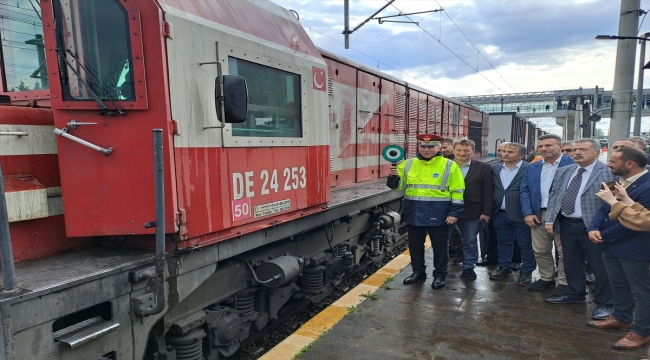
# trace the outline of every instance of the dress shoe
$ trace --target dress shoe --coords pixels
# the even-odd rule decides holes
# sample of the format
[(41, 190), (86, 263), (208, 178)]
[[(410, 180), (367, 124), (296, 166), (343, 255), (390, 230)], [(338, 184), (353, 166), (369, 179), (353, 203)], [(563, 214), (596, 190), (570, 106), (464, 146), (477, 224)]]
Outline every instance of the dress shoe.
[(587, 274), (586, 275), (586, 283), (589, 284), (594, 284), (596, 283), (596, 279), (594, 274), (593, 273), (589, 273)]
[(616, 342), (613, 346), (618, 349), (631, 350), (637, 349), (643, 347), (646, 343), (650, 342), (650, 337), (644, 337), (633, 332), (629, 332), (625, 337)]
[(513, 262), (512, 265), (511, 270), (516, 271), (520, 270), (521, 264), (522, 263)]
[(613, 308), (605, 306), (598, 306), (592, 313), (591, 317), (594, 319), (598, 320), (602, 320), (606, 319), (612, 315), (613, 309)]
[(485, 261), (478, 262), (477, 261), (476, 266), (482, 266), (480, 267), (487, 266), (493, 266), (498, 264), (498, 262), (489, 260), (483, 260)]
[(568, 285), (558, 284), (553, 294), (555, 296), (560, 295), (564, 295), (568, 290)]
[(630, 330), (631, 323), (623, 323), (617, 320), (612, 316), (611, 316), (603, 320), (589, 321), (587, 324), (588, 326), (600, 329), (613, 329)]
[(435, 276), (431, 286), (433, 290), (434, 289), (439, 289), (445, 286), (445, 276), (437, 276), (436, 278)]
[(554, 280), (550, 281), (545, 281), (541, 279), (539, 279), (532, 283), (528, 286), (528, 290), (535, 291), (541, 291), (548, 288), (555, 288), (556, 284)]
[(512, 270), (501, 267), (499, 267), (496, 271), (490, 274), (490, 279), (499, 279), (503, 278), (512, 273)]
[(403, 280), (403, 283), (406, 284), (413, 284), (426, 279), (426, 273), (422, 272), (417, 272), (419, 273), (414, 273), (408, 277)]
[(472, 268), (467, 268), (469, 269), (464, 269), (462, 273), (462, 276), (470, 280), (474, 280), (478, 277), (477, 276), (475, 272)]
[(521, 271), (517, 280), (517, 284), (522, 285), (527, 285), (531, 283), (532, 279), (531, 273), (527, 273), (522, 271), (522, 273)]
[(574, 296), (564, 295), (556, 295), (558, 296), (553, 296), (545, 299), (546, 301), (547, 302), (557, 304), (579, 303), (584, 303), (585, 301), (585, 297)]

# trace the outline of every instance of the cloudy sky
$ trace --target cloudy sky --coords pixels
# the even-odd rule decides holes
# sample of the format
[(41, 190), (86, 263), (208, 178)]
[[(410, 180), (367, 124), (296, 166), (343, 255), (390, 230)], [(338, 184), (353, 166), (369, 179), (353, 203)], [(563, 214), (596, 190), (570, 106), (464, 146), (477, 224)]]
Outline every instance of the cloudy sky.
[[(598, 34), (614, 35), (618, 33), (620, 1), (606, 0), (397, 0), (379, 15), (393, 15), (399, 12), (408, 13), (444, 8), (444, 12), (415, 15), (409, 17), (420, 24), (388, 23), (380, 24), (374, 19), (350, 36), (350, 49), (343, 49), (343, 0), (272, 0), (282, 6), (297, 11), (301, 21), (316, 45), (437, 92), (449, 96), (473, 95), (595, 87), (612, 90), (616, 49), (616, 41), (598, 41), (593, 38)], [(386, 4), (386, 0), (350, 0), (350, 28), (354, 27)], [(650, 32), (650, 17), (640, 25), (640, 33)], [(650, 0), (641, 0), (641, 9), (650, 9)], [(650, 77), (645, 77), (646, 88), (650, 86)]]

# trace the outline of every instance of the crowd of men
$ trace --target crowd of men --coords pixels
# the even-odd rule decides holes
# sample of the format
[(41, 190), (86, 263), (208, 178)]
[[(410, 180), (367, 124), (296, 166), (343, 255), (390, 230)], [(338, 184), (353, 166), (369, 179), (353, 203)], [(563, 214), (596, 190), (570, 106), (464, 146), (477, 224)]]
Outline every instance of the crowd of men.
[[(475, 144), (470, 140), (455, 141), (438, 135), (418, 134), (418, 155), (391, 168), (387, 186), (397, 190), (405, 189), (404, 219), (408, 227), (409, 245), (413, 273), (403, 281), (406, 285), (426, 280), (424, 253), (425, 237), (429, 234), (434, 256), (432, 289), (444, 288), (449, 260), (448, 247), (451, 228), (457, 227), (463, 240), (462, 263), (462, 276), (469, 280), (476, 280), (475, 266), (498, 263), (497, 269), (489, 274), (490, 279), (504, 279), (519, 269), (516, 282), (532, 291), (554, 288), (554, 294), (545, 300), (553, 304), (585, 303), (587, 294), (587, 283), (593, 283), (593, 299), (596, 304), (589, 326), (601, 329), (624, 329), (630, 332), (613, 346), (620, 349), (638, 349), (650, 341), (650, 232), (633, 230), (608, 217), (611, 207), (601, 199), (603, 188), (616, 194), (616, 185), (633, 201), (650, 210), (650, 176), (646, 167), (650, 159), (641, 149), (646, 146), (643, 139), (636, 137), (616, 142), (612, 148), (611, 159), (606, 164), (598, 160), (602, 148), (597, 140), (586, 138), (564, 143), (558, 135), (548, 134), (537, 138), (538, 161), (530, 163), (523, 161), (528, 151), (524, 145), (516, 143), (503, 143), (498, 146), (498, 161), (490, 164), (473, 159)], [(477, 237), (480, 228), (488, 226), (493, 236), (486, 249), (487, 254), (480, 253)], [(520, 258), (513, 262), (513, 252), (518, 246)], [(537, 269), (540, 277), (533, 282), (532, 273)]]

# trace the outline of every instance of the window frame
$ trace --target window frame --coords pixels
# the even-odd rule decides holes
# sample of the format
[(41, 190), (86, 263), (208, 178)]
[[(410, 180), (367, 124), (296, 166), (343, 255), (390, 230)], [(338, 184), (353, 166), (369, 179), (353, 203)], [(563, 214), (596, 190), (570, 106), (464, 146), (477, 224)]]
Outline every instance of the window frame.
[[(50, 94), (51, 86), (47, 89), (36, 90), (18, 91), (8, 91), (8, 86), (6, 82), (5, 72), (4, 57), (2, 46), (0, 46), (0, 95), (7, 96), (13, 101), (21, 101), (44, 100), (50, 100)], [(45, 43), (45, 26), (44, 21), (42, 21), (43, 27), (43, 38)], [(46, 53), (46, 61), (50, 62), (47, 57), (47, 51)]]
[[(246, 49), (241, 48), (221, 42), (217, 42), (217, 49), (218, 60), (221, 64), (223, 74), (229, 74), (229, 57), (231, 57), (297, 75), (299, 76), (301, 109), (300, 108), (301, 128), (302, 133), (300, 137), (266, 137), (244, 136), (233, 136), (232, 131), (232, 124), (224, 124), (222, 131), (223, 143), (223, 147), (272, 147), (305, 146), (309, 144), (309, 136), (310, 128), (307, 118), (307, 107), (308, 100), (307, 91), (311, 88), (307, 86), (310, 76), (306, 71), (311, 71), (311, 67), (297, 65), (291, 62)], [(263, 50), (266, 46), (262, 45), (259, 47)]]
[[(140, 12), (132, 0), (122, 0), (118, 1), (112, 0), (126, 10), (130, 34), (131, 56), (131, 61), (134, 79), (135, 100), (118, 100), (114, 98), (113, 102), (123, 110), (148, 110), (148, 101), (146, 85), (141, 16)], [(64, 100), (59, 74), (59, 69), (57, 64), (56, 68), (48, 68), (50, 79), (50, 94), (53, 109), (79, 109), (98, 110), (99, 108), (96, 102), (92, 99), (76, 100)], [(55, 39), (53, 5), (53, 0), (41, 2), (44, 27), (44, 36), (46, 40), (46, 58), (49, 65), (58, 63), (57, 53), (51, 44), (55, 44)], [(103, 100), (109, 108), (113, 107), (108, 100)]]

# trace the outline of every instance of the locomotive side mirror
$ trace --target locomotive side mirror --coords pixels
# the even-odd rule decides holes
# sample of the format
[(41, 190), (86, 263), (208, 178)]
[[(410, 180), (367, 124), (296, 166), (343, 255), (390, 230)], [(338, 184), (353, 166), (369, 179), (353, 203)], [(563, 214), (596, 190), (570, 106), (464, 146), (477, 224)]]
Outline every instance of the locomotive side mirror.
[(217, 115), (220, 122), (225, 123), (241, 123), (245, 122), (247, 118), (248, 102), (248, 93), (246, 81), (244, 77), (235, 75), (225, 75), (215, 78), (215, 103), (217, 111)]

